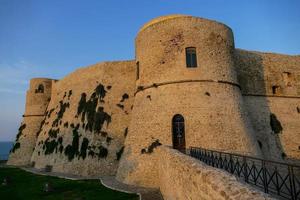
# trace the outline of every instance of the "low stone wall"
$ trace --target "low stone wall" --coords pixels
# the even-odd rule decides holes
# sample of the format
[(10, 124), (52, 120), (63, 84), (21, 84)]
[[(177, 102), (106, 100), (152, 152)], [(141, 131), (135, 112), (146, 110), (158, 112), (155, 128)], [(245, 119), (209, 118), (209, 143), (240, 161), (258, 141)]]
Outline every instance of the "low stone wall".
[(238, 181), (236, 177), (226, 172), (206, 165), (191, 157), (185, 155), (173, 149), (163, 146), (158, 149), (159, 159), (159, 184), (160, 190), (165, 200), (184, 200), (182, 199), (191, 200), (210, 200), (219, 199), (217, 200), (226, 199), (244, 199), (242, 200), (251, 199), (259, 200), (264, 199), (274, 199), (266, 194)]

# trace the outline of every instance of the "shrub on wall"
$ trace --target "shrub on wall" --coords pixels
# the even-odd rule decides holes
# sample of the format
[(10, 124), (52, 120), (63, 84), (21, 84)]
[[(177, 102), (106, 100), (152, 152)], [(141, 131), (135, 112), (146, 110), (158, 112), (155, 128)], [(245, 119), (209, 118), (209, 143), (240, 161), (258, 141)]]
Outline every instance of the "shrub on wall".
[(99, 149), (98, 158), (106, 158), (108, 154), (108, 152), (107, 148), (103, 147), (104, 146), (99, 146), (98, 149)]
[(83, 138), (83, 140), (81, 146), (79, 157), (80, 159), (80, 157), (84, 160), (86, 158), (88, 145), (89, 144), (89, 140), (87, 138)]
[(270, 125), (273, 132), (277, 134), (278, 133), (280, 133), (283, 129), (283, 128), (280, 122), (277, 118), (275, 114), (271, 113), (270, 116)]
[(122, 155), (124, 150), (124, 145), (116, 154), (117, 160), (121, 160), (120, 159)]
[(26, 127), (26, 124), (25, 123), (23, 124), (19, 127), (17, 136), (16, 137), (16, 141), (18, 141), (23, 132), (23, 131)]
[(45, 148), (45, 155), (47, 155), (52, 154), (57, 147), (58, 146), (58, 142), (55, 140), (53, 140), (49, 141), (49, 137), (45, 142), (44, 144)]
[(143, 154), (147, 153), (145, 154), (151, 154), (155, 148), (161, 145), (161, 144), (158, 139), (156, 140), (149, 145), (147, 149), (142, 149), (141, 152)]
[(103, 107), (98, 107), (98, 109), (97, 110), (98, 102), (102, 102), (107, 92), (102, 84), (100, 84), (95, 88), (94, 92), (87, 101), (87, 97), (86, 93), (81, 93), (81, 98), (78, 104), (77, 113), (76, 117), (81, 115), (81, 121), (85, 124), (84, 126), (85, 130), (89, 130), (90, 132), (95, 131), (96, 133), (100, 133), (104, 123), (105, 123), (106, 121), (107, 125), (111, 122), (111, 116), (107, 113), (105, 112)]
[(10, 152), (14, 152), (13, 153), (18, 149), (20, 148), (20, 143), (18, 142), (16, 142)]
[(73, 136), (72, 145), (67, 145), (66, 149), (65, 147), (65, 152), (64, 152), (66, 156), (67, 156), (69, 161), (72, 161), (73, 160), (75, 156), (79, 154), (79, 137), (78, 130), (75, 128), (73, 131)]
[(59, 123), (60, 120), (62, 119), (65, 112), (67, 108), (69, 108), (70, 105), (69, 102), (65, 102), (65, 103), (61, 100), (59, 103), (59, 111), (57, 112), (57, 116), (55, 120), (53, 121), (52, 126), (53, 127), (57, 127)]

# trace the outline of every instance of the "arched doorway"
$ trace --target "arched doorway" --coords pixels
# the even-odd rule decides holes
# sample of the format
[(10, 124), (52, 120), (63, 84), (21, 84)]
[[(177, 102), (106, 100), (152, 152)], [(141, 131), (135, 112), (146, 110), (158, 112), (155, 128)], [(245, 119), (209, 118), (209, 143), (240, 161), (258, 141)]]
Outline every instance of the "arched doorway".
[(172, 136), (173, 148), (176, 149), (182, 150), (185, 149), (185, 132), (184, 119), (182, 115), (178, 114), (175, 114), (172, 120)]

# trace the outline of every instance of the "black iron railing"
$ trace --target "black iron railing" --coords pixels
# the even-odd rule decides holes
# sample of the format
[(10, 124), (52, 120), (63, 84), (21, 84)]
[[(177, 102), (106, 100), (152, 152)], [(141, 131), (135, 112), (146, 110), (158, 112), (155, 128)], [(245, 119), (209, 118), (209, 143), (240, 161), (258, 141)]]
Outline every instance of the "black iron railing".
[(243, 179), (247, 183), (257, 186), (263, 189), (265, 193), (275, 194), (287, 199), (296, 200), (300, 200), (300, 166), (294, 165), (278, 162), (265, 160), (258, 158), (229, 153), (222, 152), (204, 149), (202, 148), (190, 147), (190, 156), (194, 157), (207, 164), (211, 166), (223, 169)]

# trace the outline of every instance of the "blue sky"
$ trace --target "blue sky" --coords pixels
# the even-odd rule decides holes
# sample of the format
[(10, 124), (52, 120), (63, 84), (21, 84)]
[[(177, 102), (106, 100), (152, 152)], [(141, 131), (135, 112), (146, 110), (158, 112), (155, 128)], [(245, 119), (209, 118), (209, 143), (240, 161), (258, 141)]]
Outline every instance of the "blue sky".
[(39, 77), (60, 78), (80, 67), (107, 60), (125, 60), (134, 58), (134, 39), (140, 27), (145, 23), (153, 18), (163, 15), (174, 14), (184, 14), (213, 19), (225, 23), (234, 30), (236, 48), (290, 54), (300, 54), (300, 0), (294, 0), (80, 0), (0, 0), (0, 104), (1, 108), (0, 123), (0, 141), (10, 141), (14, 139), (24, 111), (25, 95), (31, 77)]

